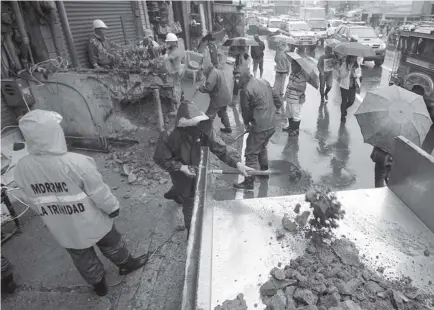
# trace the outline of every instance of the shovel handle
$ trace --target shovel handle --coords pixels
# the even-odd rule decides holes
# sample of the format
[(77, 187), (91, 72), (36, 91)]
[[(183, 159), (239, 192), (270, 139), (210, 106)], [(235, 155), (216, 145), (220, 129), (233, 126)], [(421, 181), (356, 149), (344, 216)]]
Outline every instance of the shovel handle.
[[(261, 176), (278, 174), (282, 174), (282, 172), (280, 171), (272, 170), (260, 171), (254, 170), (252, 171), (247, 171), (248, 174), (252, 176)], [(235, 174), (239, 174), (241, 173), (237, 170), (210, 170), (210, 173), (213, 174), (231, 174), (231, 175)]]

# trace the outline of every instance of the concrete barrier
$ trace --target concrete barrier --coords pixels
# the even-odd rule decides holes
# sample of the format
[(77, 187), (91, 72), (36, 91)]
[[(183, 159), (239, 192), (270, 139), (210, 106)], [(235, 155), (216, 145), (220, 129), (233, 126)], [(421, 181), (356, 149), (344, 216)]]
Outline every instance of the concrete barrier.
[(388, 186), (403, 202), (430, 230), (434, 232), (434, 158), (423, 150), (402, 136), (396, 137), (396, 150), (389, 183)]

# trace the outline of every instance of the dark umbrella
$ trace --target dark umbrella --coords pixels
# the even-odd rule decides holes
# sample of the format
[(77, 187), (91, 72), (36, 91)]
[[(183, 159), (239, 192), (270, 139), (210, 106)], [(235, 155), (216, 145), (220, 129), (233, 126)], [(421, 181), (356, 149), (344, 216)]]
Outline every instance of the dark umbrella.
[(338, 53), (345, 56), (355, 56), (364, 58), (367, 57), (371, 57), (375, 56), (375, 53), (372, 48), (369, 47), (357, 42), (348, 42), (346, 43), (342, 43), (336, 46), (334, 50)]
[(340, 44), (342, 43), (339, 40), (331, 38), (325, 40), (326, 44), (326, 46), (330, 46), (333, 49)]
[(317, 68), (315, 64), (314, 64), (307, 58), (302, 57), (298, 54), (294, 52), (286, 52), (287, 56), (291, 59), (297, 62), (305, 73), (307, 80), (308, 83), (317, 89), (319, 88), (319, 76)]
[(223, 46), (232, 46), (236, 47), (241, 46), (239, 47), (248, 46), (258, 46), (258, 44), (255, 40), (244, 38), (246, 37), (235, 37), (237, 38), (233, 38), (226, 40)]

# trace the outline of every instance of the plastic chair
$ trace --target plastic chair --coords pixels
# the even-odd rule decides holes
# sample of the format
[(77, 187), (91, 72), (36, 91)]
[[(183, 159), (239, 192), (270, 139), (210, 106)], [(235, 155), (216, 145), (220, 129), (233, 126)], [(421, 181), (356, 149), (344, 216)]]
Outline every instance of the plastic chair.
[(204, 57), (204, 55), (193, 51), (189, 51), (185, 51), (185, 62), (182, 74), (183, 75), (180, 76), (185, 77), (186, 73), (191, 74), (193, 78), (193, 83), (195, 83), (197, 79), (198, 75), (198, 74), (201, 70), (202, 65)]

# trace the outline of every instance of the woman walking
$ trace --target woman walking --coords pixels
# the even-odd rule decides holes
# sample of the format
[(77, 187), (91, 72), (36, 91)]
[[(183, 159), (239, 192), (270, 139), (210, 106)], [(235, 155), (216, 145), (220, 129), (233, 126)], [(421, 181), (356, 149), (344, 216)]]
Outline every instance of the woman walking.
[(343, 62), (338, 71), (337, 79), (339, 83), (341, 94), (342, 101), (341, 102), (341, 123), (346, 123), (347, 109), (352, 106), (355, 100), (356, 90), (359, 85), (360, 87), (361, 70), (357, 60), (357, 56), (347, 56), (345, 61)]
[(305, 101), (305, 93), (307, 82), (306, 77), (300, 65), (294, 60), (292, 60), (291, 65), (291, 73), (289, 78), (284, 100), (287, 102), (286, 113), (288, 120), (289, 124), (287, 128), (283, 128), (283, 131), (288, 131), (290, 136), (296, 136), (299, 134), (299, 130), (301, 119), (301, 110), (302, 106)]

